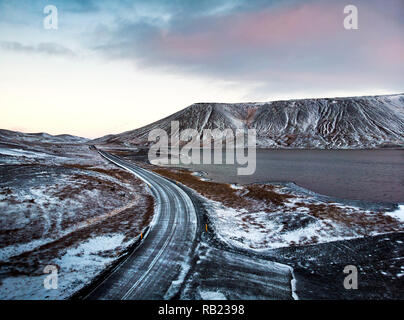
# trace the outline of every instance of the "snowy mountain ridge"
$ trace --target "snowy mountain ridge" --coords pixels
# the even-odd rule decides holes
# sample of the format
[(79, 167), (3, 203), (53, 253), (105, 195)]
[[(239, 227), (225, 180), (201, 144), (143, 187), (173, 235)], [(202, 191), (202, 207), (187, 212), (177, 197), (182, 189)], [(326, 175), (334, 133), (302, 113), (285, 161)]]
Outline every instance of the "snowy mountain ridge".
[(309, 148), (330, 149), (400, 147), (404, 147), (404, 94), (339, 98), (326, 98), (277, 101), (258, 103), (237, 103), (233, 104), (219, 103), (196, 103), (172, 115), (141, 128), (114, 135), (109, 135), (92, 141), (97, 144), (110, 143), (144, 146), (149, 145), (148, 134), (153, 129), (163, 129), (170, 133), (171, 121), (179, 121), (180, 130), (188, 128), (196, 129), (201, 135), (204, 129), (218, 129), (222, 130), (229, 128), (233, 130), (240, 129), (255, 129), (257, 133), (257, 146), (261, 148)]

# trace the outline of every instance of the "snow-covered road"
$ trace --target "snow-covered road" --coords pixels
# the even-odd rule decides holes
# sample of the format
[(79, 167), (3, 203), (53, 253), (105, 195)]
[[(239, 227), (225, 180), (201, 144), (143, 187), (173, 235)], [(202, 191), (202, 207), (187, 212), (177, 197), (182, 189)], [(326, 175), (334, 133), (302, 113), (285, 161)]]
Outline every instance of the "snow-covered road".
[(103, 281), (92, 288), (85, 298), (93, 299), (166, 299), (176, 294), (182, 281), (189, 268), (189, 263), (197, 229), (197, 218), (195, 208), (189, 196), (174, 183), (154, 173), (134, 165), (106, 152), (98, 151), (104, 158), (133, 173), (147, 183), (156, 200), (154, 217), (148, 232), (144, 235), (142, 244), (114, 269)]

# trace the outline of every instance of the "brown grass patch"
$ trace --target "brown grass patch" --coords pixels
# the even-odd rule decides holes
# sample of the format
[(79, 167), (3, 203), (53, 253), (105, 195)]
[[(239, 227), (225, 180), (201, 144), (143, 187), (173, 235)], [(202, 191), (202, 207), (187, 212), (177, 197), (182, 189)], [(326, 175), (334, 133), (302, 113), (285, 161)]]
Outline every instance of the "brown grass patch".
[(289, 195), (277, 193), (274, 187), (269, 185), (249, 185), (241, 190), (234, 189), (228, 184), (209, 181), (202, 181), (196, 176), (192, 175), (189, 171), (181, 169), (153, 168), (153, 171), (161, 175), (181, 183), (193, 189), (205, 197), (214, 201), (222, 202), (225, 206), (237, 209), (255, 210), (258, 201), (262, 205), (274, 205), (276, 206), (283, 205), (286, 200), (293, 197)]
[(63, 166), (67, 168), (72, 168), (81, 170), (97, 172), (97, 173), (104, 174), (111, 176), (122, 181), (127, 182), (134, 178), (134, 176), (130, 173), (124, 170), (116, 168), (117, 169), (106, 169), (90, 166), (92, 165), (71, 164), (64, 164)]
[(163, 176), (176, 181), (180, 182), (185, 185), (195, 190), (203, 196), (215, 201), (221, 201), (226, 206), (238, 209), (244, 208), (248, 205), (248, 201), (239, 195), (236, 190), (232, 189), (228, 184), (212, 182), (202, 181), (198, 177), (193, 175), (188, 171), (181, 169), (153, 168), (153, 171)]
[(289, 199), (294, 197), (286, 194), (281, 194), (274, 191), (274, 186), (266, 185), (250, 185), (245, 188), (249, 191), (245, 195), (246, 197), (254, 200), (263, 202), (267, 204), (279, 206), (283, 205)]
[(363, 232), (374, 230), (383, 229), (384, 232), (388, 232), (396, 230), (400, 227), (400, 223), (395, 219), (391, 217), (380, 212), (375, 212), (367, 213), (359, 211), (355, 211), (354, 213), (348, 213), (342, 208), (340, 208), (334, 205), (326, 204), (304, 204), (310, 211), (309, 213), (313, 216), (319, 219), (323, 220), (327, 219), (340, 222), (348, 226), (359, 226), (363, 228)]

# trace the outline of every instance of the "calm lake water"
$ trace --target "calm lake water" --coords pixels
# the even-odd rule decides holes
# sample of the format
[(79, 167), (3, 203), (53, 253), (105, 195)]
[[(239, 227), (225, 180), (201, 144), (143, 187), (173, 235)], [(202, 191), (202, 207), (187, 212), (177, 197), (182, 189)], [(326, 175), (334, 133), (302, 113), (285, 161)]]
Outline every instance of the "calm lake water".
[(215, 181), (241, 184), (257, 182), (291, 181), (301, 186), (321, 194), (346, 199), (388, 202), (399, 202), (404, 203), (404, 150), (257, 150), (257, 159), (256, 172), (250, 176), (238, 176), (234, 165), (194, 165), (184, 167), (206, 172), (209, 178)]

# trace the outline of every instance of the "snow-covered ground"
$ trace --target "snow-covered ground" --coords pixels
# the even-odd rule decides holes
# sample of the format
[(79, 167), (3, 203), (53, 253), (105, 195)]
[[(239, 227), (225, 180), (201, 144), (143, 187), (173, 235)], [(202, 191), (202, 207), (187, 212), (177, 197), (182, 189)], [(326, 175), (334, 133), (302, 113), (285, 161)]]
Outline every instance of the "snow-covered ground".
[(20, 157), (37, 158), (41, 158), (47, 155), (38, 152), (34, 152), (25, 150), (18, 149), (0, 148), (0, 155), (3, 156)]
[[(0, 299), (65, 299), (90, 282), (101, 272), (123, 254), (136, 240), (151, 220), (153, 211), (153, 199), (142, 182), (129, 173), (110, 164), (82, 143), (81, 139), (69, 136), (61, 136), (57, 137), (20, 134), (11, 139), (12, 134), (7, 132), (9, 140), (0, 142), (0, 270), (2, 275), (0, 279)], [(44, 288), (44, 279), (49, 275), (43, 271), (47, 265), (55, 266), (58, 270), (58, 289), (48, 289)], [(47, 143), (40, 143), (44, 139)]]
[(387, 212), (386, 214), (398, 220), (399, 220), (404, 223), (404, 205), (400, 205), (398, 209), (394, 211), (391, 212)]
[(45, 277), (49, 274), (41, 276), (31, 276), (27, 275), (15, 277), (7, 277), (3, 279), (0, 289), (2, 299), (22, 299), (26, 300), (37, 299), (43, 300), (48, 299), (65, 299), (70, 297), (77, 289), (90, 282), (96, 274), (103, 270), (117, 258), (113, 256), (105, 256), (105, 252), (119, 252), (124, 247), (128, 246), (132, 241), (125, 243), (123, 234), (116, 233), (108, 236), (97, 236), (77, 245), (74, 247), (68, 247), (62, 256), (49, 263), (58, 268), (58, 272), (57, 289), (45, 289), (44, 284)]
[(312, 192), (303, 192), (303, 188), (292, 188), (287, 184), (262, 184), (240, 185), (220, 183), (205, 181), (200, 173), (193, 173), (185, 170), (173, 172), (166, 168), (154, 169), (162, 174), (182, 182), (196, 191), (201, 198), (217, 236), (223, 241), (233, 246), (256, 251), (260, 251), (284, 247), (316, 244), (376, 235), (391, 232), (404, 231), (404, 206), (399, 206), (396, 211), (390, 212), (379, 209), (375, 210), (365, 209), (343, 203), (339, 203), (324, 196), (319, 196)]
[[(218, 236), (224, 241), (235, 246), (249, 249), (262, 250), (298, 245), (315, 244), (374, 235), (392, 231), (391, 226), (397, 231), (404, 230), (403, 212), (399, 210), (384, 214), (402, 222), (392, 221), (390, 226), (375, 226), (365, 225), (344, 222), (344, 216), (356, 215), (370, 218), (379, 214), (340, 204), (332, 204), (331, 210), (340, 210), (340, 220), (329, 218), (321, 219), (311, 216), (310, 208), (301, 204), (307, 201), (318, 207), (326, 204), (307, 198), (297, 198), (287, 202), (282, 207), (270, 212), (266, 211), (238, 209), (224, 206), (222, 203), (205, 198), (206, 204), (205, 206), (209, 212)], [(287, 228), (286, 224), (292, 224), (293, 228)]]

